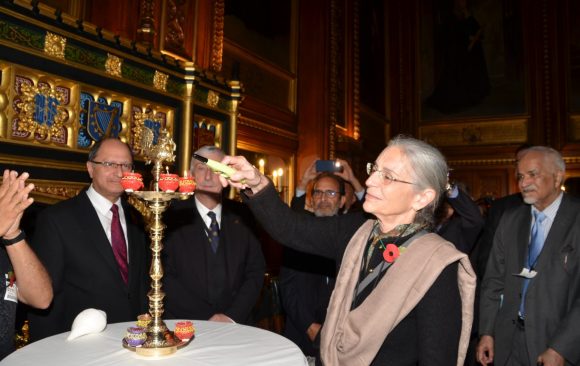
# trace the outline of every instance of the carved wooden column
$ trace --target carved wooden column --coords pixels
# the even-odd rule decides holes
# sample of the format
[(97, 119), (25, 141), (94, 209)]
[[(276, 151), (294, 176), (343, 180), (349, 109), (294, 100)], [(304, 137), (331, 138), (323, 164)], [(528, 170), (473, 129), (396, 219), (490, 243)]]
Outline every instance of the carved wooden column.
[(137, 30), (137, 41), (149, 47), (153, 47), (156, 31), (154, 14), (155, 6), (155, 0), (141, 0), (139, 7), (139, 22)]

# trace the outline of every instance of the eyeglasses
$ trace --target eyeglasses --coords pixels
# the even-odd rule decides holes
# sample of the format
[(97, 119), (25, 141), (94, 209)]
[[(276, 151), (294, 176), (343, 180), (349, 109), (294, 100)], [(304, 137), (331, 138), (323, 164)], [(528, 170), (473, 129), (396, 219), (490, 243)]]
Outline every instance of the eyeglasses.
[(312, 196), (318, 198), (323, 196), (324, 195), (328, 198), (334, 198), (338, 196), (339, 194), (339, 192), (332, 190), (323, 190), (325, 191), (315, 189), (312, 193)]
[(110, 162), (106, 161), (102, 162), (92, 160), (91, 163), (95, 164), (100, 165), (108, 169), (112, 169), (121, 168), (122, 171), (129, 171), (133, 170), (134, 166), (132, 163), (118, 163)]
[(377, 172), (384, 181), (385, 183), (398, 182), (412, 185), (416, 183), (414, 183), (402, 180), (395, 178), (388, 172), (384, 170), (379, 170), (378, 166), (376, 164), (368, 162), (366, 168), (367, 174), (370, 176), (376, 172)]

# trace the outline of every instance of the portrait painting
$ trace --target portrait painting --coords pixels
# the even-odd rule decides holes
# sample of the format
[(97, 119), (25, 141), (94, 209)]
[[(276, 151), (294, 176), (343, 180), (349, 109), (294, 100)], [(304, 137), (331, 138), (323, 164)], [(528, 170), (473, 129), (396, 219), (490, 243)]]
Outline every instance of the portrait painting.
[(422, 121), (439, 120), (448, 120), (525, 114), (526, 110), (525, 79), (525, 71), (523, 65), (523, 38), (521, 16), (521, 4), (519, 0), (427, 0), (422, 2), (420, 28), (421, 116)]

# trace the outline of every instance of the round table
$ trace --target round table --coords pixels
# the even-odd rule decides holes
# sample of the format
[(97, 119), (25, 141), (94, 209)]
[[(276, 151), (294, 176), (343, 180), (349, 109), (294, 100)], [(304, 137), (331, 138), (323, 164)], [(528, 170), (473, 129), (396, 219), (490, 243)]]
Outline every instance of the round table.
[[(35, 365), (75, 366), (82, 365), (160, 365), (236, 365), (269, 366), (274, 365), (307, 366), (306, 358), (295, 344), (278, 334), (258, 328), (243, 325), (194, 320), (195, 337), (190, 344), (180, 349), (172, 355), (160, 357), (144, 357), (122, 347), (122, 340), (128, 326), (134, 326), (135, 322), (108, 324), (103, 332), (83, 336), (71, 341), (66, 340), (69, 332), (56, 335), (30, 344), (18, 350), (4, 359), (0, 364), (18, 366)], [(176, 320), (165, 320), (168, 327), (173, 330)]]

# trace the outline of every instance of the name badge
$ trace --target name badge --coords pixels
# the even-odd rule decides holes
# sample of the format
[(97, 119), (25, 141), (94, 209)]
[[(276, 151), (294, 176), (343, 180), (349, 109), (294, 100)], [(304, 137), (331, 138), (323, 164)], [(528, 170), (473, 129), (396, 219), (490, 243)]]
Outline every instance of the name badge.
[(534, 278), (537, 274), (538, 273), (534, 270), (531, 270), (527, 268), (524, 267), (520, 273), (517, 273), (513, 275), (525, 278), (530, 279)]
[(7, 286), (6, 289), (4, 300), (11, 301), (17, 303), (18, 301), (18, 295), (17, 297), (18, 291), (17, 286), (14, 282), (12, 285), (13, 286)]

